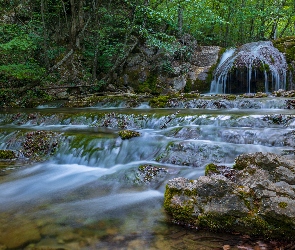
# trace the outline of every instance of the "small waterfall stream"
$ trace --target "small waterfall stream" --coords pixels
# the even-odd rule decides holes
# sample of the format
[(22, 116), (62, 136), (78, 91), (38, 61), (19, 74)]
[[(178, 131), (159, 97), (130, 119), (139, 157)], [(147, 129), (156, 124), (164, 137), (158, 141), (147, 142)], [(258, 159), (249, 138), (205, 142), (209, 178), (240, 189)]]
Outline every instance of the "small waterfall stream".
[(210, 91), (212, 93), (245, 93), (266, 92), (272, 92), (281, 89), (286, 90), (286, 78), (287, 64), (284, 55), (275, 48), (270, 41), (262, 41), (260, 42), (255, 42), (244, 45), (237, 49), (229, 49), (225, 51), (215, 71)]
[[(256, 152), (271, 152), (294, 157), (295, 137), (295, 111), (284, 108), (285, 98), (234, 100), (235, 101), (218, 100), (226, 104), (221, 110), (212, 104), (217, 100), (203, 98), (180, 104), (177, 109), (151, 109), (145, 105), (143, 109), (105, 109), (101, 107), (80, 109), (64, 109), (60, 108), (21, 110), (4, 110), (0, 112), (0, 149), (18, 150), (23, 142), (23, 137), (27, 132), (41, 130), (61, 133), (62, 139), (55, 155), (43, 162), (32, 163), (24, 161), (14, 161), (6, 168), (0, 168), (0, 249), (83, 249), (171, 249), (184, 247), (198, 249), (218, 249), (225, 245), (235, 246), (244, 244), (242, 237), (225, 234), (218, 234), (186, 229), (170, 223), (163, 209), (163, 196), (167, 181), (175, 177), (182, 176), (193, 179), (204, 174), (204, 167), (211, 162), (232, 166), (236, 156), (243, 153)], [(123, 141), (117, 134), (122, 129), (131, 129), (139, 132), (140, 136)], [(256, 241), (247, 240), (247, 244), (255, 247)]]

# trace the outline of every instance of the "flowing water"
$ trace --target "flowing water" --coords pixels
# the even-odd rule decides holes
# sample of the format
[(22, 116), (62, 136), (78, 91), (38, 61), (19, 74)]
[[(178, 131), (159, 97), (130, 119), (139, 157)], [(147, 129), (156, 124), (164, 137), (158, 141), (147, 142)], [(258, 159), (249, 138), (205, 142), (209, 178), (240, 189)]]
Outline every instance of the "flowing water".
[(237, 49), (229, 49), (225, 51), (214, 73), (214, 78), (211, 84), (210, 93), (237, 93), (242, 93), (269, 92), (276, 91), (280, 89), (286, 90), (286, 79), (287, 65), (285, 56), (276, 49), (270, 41), (261, 41), (246, 44)]
[[(136, 109), (101, 107), (74, 109), (40, 107), (36, 109), (20, 109), (2, 110), (0, 114), (0, 149), (18, 150), (23, 142), (21, 138), (26, 132), (43, 130), (61, 133), (60, 145), (55, 154), (45, 161), (32, 164), (23, 157), (12, 162), (0, 172), (0, 249), (236, 249), (273, 249), (269, 242), (240, 235), (218, 234), (190, 229), (171, 224), (169, 218), (163, 209), (163, 198), (166, 184), (169, 179), (180, 176), (195, 178), (204, 174), (204, 167), (211, 162), (232, 166), (236, 156), (240, 154), (259, 151), (294, 156), (295, 119), (294, 110), (285, 108), (285, 99), (279, 98), (252, 99), (231, 101), (219, 100), (223, 105), (213, 105), (217, 101), (206, 98), (179, 104), (177, 109), (151, 109), (145, 103)], [(140, 136), (123, 141), (117, 134), (123, 129), (130, 129), (140, 132)], [(0, 166), (9, 163), (3, 161)]]

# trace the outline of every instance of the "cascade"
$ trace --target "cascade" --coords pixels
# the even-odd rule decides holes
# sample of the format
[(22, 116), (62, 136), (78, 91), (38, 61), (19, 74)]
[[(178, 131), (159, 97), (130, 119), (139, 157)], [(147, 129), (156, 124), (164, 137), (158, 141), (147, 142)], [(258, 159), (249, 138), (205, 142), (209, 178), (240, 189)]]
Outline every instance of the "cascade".
[(271, 92), (280, 89), (286, 89), (286, 78), (287, 64), (284, 55), (276, 49), (270, 41), (260, 41), (246, 44), (237, 49), (228, 49), (223, 55), (214, 73), (214, 78), (211, 84), (210, 93), (244, 93), (267, 92)]

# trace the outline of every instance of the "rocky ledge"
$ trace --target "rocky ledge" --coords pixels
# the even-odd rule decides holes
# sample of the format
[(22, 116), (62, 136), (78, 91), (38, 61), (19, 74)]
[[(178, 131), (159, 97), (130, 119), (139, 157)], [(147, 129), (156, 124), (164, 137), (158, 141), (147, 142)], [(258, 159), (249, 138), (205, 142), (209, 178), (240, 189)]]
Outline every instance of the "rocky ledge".
[(201, 176), (196, 180), (191, 180), (181, 177), (170, 180), (166, 187), (164, 205), (165, 209), (172, 217), (174, 222), (192, 227), (207, 229), (217, 231), (223, 231), (275, 238), (294, 240), (295, 234), (295, 162), (287, 158), (279, 156), (275, 154), (257, 152), (259, 153), (239, 155), (236, 159), (233, 168), (211, 164), (207, 165), (205, 176)]

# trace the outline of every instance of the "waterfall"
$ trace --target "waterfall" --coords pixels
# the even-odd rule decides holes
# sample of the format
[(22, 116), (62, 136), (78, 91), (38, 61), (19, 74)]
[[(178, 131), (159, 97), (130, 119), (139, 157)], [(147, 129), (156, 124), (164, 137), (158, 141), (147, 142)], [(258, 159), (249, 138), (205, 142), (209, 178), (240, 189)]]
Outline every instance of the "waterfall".
[[(224, 93), (224, 85), (225, 87), (224, 80), (226, 83), (226, 79), (227, 75), (221, 79), (220, 75), (218, 79), (215, 78), (215, 76), (211, 84), (210, 93)], [(224, 52), (216, 69), (216, 71), (219, 71), (219, 69), (227, 59), (231, 57), (234, 53), (236, 49), (232, 48), (228, 49)]]
[(214, 73), (214, 77), (211, 84), (210, 93), (236, 93), (267, 92), (271, 92), (280, 89), (286, 89), (286, 78), (287, 64), (284, 55), (277, 50), (270, 41), (264, 41), (262, 42), (255, 42), (246, 44), (237, 49), (229, 49), (225, 51)]

